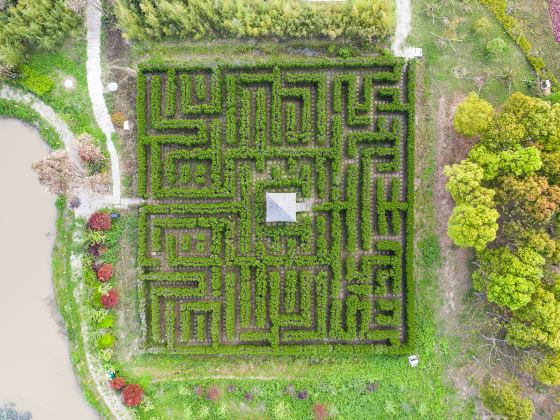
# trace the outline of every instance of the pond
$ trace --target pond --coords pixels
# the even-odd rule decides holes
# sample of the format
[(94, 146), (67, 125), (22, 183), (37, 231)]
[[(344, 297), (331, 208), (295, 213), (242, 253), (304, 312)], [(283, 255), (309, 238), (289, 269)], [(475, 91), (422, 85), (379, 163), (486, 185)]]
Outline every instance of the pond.
[(0, 407), (7, 403), (14, 403), (18, 412), (30, 411), (34, 419), (94, 419), (99, 417), (84, 399), (71, 365), (68, 343), (62, 319), (55, 305), (51, 274), (51, 255), (55, 233), (55, 197), (44, 190), (30, 167), (32, 162), (48, 153), (48, 148), (36, 130), (16, 120), (0, 119), (0, 190), (2, 194), (0, 210), (0, 318), (1, 343), (0, 360)]

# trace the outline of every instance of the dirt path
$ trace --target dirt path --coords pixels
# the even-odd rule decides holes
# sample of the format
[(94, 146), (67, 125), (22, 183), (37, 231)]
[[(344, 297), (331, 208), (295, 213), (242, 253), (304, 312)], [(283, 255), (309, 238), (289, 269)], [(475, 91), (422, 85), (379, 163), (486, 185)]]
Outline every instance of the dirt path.
[[(437, 168), (434, 195), (435, 193), (437, 232), (441, 249), (442, 265), (439, 271), (440, 286), (445, 294), (439, 316), (441, 324), (452, 336), (462, 338), (466, 332), (462, 324), (460, 315), (465, 308), (464, 300), (471, 287), (471, 276), (469, 264), (472, 251), (455, 246), (447, 234), (448, 219), (454, 207), (454, 203), (449, 193), (445, 188), (446, 178), (443, 172), (443, 166), (459, 162), (464, 159), (475, 141), (458, 135), (454, 131), (452, 127), (452, 120), (457, 106), (464, 98), (458, 94), (452, 97), (441, 97), (438, 106), (436, 126), (437, 133), (436, 144), (436, 156)], [(475, 395), (477, 391), (470, 382), (472, 365), (468, 362), (459, 368), (449, 367), (449, 376), (460, 397), (466, 399)]]
[(451, 98), (442, 97), (438, 103), (437, 126), (436, 160), (438, 170), (436, 174), (435, 191), (437, 230), (441, 248), (443, 264), (440, 273), (441, 279), (445, 292), (445, 298), (442, 310), (442, 316), (447, 319), (455, 319), (462, 308), (462, 302), (463, 298), (470, 288), (470, 273), (468, 268), (471, 251), (455, 246), (447, 234), (448, 219), (454, 207), (454, 203), (449, 193), (445, 188), (446, 178), (443, 172), (443, 166), (459, 162), (464, 159), (475, 141), (458, 135), (454, 131), (452, 127), (452, 121), (455, 110), (458, 104), (463, 98), (457, 95)]

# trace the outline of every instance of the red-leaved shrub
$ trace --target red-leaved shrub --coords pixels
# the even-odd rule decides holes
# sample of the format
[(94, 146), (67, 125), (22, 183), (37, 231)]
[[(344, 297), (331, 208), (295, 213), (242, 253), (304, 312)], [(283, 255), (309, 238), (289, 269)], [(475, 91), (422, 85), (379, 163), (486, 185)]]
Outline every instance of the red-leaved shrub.
[(113, 390), (119, 390), (123, 389), (126, 385), (126, 382), (124, 378), (120, 377), (116, 377), (109, 381), (109, 383), (110, 385)]
[(318, 403), (313, 406), (313, 415), (315, 420), (326, 420), (328, 417), (328, 411), (327, 407), (323, 404)]
[(112, 220), (110, 214), (102, 212), (94, 212), (90, 217), (88, 223), (88, 227), (93, 230), (97, 230), (102, 231), (111, 229), (112, 224)]
[(112, 289), (106, 294), (101, 296), (101, 303), (106, 309), (115, 307), (118, 303), (119, 301), (119, 297), (118, 293), (116, 289)]
[(109, 280), (112, 276), (113, 268), (112, 264), (102, 264), (97, 270), (97, 277), (101, 282), (105, 282)]
[(128, 384), (122, 392), (123, 401), (126, 406), (133, 407), (138, 406), (142, 401), (144, 394), (144, 392), (141, 386), (136, 384)]
[(211, 386), (207, 391), (207, 399), (210, 401), (216, 401), (219, 399), (220, 393), (219, 389), (215, 386)]

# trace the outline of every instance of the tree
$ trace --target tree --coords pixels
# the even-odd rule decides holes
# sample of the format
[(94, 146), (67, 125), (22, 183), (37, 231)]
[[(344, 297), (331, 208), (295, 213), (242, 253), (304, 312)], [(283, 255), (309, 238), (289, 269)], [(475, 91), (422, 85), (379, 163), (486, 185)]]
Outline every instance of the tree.
[(560, 385), (560, 352), (555, 354), (546, 356), (537, 367), (535, 377), (541, 382), (546, 385), (553, 386)]
[(482, 205), (471, 206), (467, 204), (460, 204), (454, 208), (448, 224), (448, 234), (455, 244), (462, 247), (472, 247), (479, 251), (484, 249), (487, 243), (493, 241), (496, 237), (496, 233), (498, 229), (497, 221), (499, 217), (499, 213), (495, 209)]
[(105, 231), (111, 229), (112, 225), (112, 219), (110, 214), (105, 212), (94, 212), (90, 217), (88, 221), (88, 225), (89, 229), (99, 231)]
[(493, 198), (495, 194), (493, 190), (482, 187), (481, 182), (484, 177), (484, 171), (479, 165), (469, 160), (464, 160), (459, 164), (444, 167), (444, 172), (448, 179), (446, 188), (450, 193), (457, 204), (467, 203), (471, 205), (482, 205), (493, 208), (494, 204)]
[(524, 126), (518, 122), (516, 116), (506, 112), (502, 112), (495, 117), (489, 127), (481, 135), (481, 143), (491, 151), (497, 151), (506, 149), (510, 149), (517, 145), (521, 144), (527, 136), (527, 132)]
[(510, 323), (506, 326), (507, 332), (507, 338), (510, 343), (516, 346), (524, 348), (532, 346), (541, 345), (548, 347), (555, 351), (560, 351), (560, 303), (552, 292), (546, 289), (542, 285), (536, 288), (530, 303), (513, 313), (513, 318)]
[(138, 406), (142, 402), (144, 395), (143, 389), (140, 385), (136, 384), (129, 384), (123, 389), (122, 394), (123, 401), (125, 405), (130, 407), (134, 407)]
[(112, 264), (102, 264), (97, 270), (96, 272), (98, 280), (102, 282), (106, 282), (107, 281), (111, 278), (113, 270), (113, 268)]
[(544, 274), (543, 270), (545, 263), (545, 259), (531, 248), (521, 247), (514, 252), (506, 246), (479, 253), (479, 267), (473, 274), (473, 285), (476, 290), (486, 291), (488, 300), (502, 306), (515, 310), (527, 305)]
[(16, 67), (24, 63), (29, 51), (35, 49), (51, 51), (66, 39), (70, 31), (78, 25), (79, 20), (77, 15), (66, 9), (63, 0), (20, 0), (7, 9), (5, 13), (0, 14), (0, 63)]
[(472, 136), (483, 133), (490, 125), (494, 116), (494, 110), (491, 104), (484, 100), (480, 99), (478, 95), (475, 92), (471, 92), (467, 97), (457, 108), (454, 118), (453, 124), (456, 131), (467, 136)]
[(520, 93), (513, 93), (504, 104), (503, 111), (514, 115), (518, 122), (523, 125), (527, 133), (527, 137), (541, 144), (547, 152), (560, 151), (560, 104), (552, 104), (543, 100), (526, 96)]
[(492, 380), (481, 389), (481, 395), (484, 405), (494, 413), (508, 418), (514, 420), (531, 420), (534, 410), (531, 400), (521, 397), (519, 386), (516, 384), (507, 383), (500, 380)]
[(124, 378), (120, 377), (116, 377), (109, 381), (109, 383), (110, 385), (113, 390), (122, 390), (126, 385), (126, 381)]
[(81, 134), (77, 139), (77, 145), (78, 143), (77, 151), (80, 158), (84, 163), (97, 165), (101, 164), (105, 161), (105, 157), (98, 146), (94, 144), (91, 136), (87, 134)]
[(560, 202), (560, 187), (555, 185), (550, 185), (545, 177), (538, 175), (534, 175), (521, 179), (511, 176), (505, 176), (500, 178), (496, 189), (496, 200), (500, 207), (500, 214), (516, 219), (528, 225), (545, 224), (549, 222), (556, 211)]
[(482, 168), (484, 176), (484, 180), (491, 181), (501, 174), (512, 174), (518, 177), (532, 175), (542, 167), (541, 153), (536, 147), (522, 147), (519, 145), (513, 146), (513, 150), (503, 150), (499, 152), (493, 152), (486, 148), (484, 144), (480, 144), (473, 147), (469, 153), (469, 159), (477, 164)]
[(71, 160), (68, 154), (65, 150), (57, 150), (37, 161), (32, 164), (32, 170), (37, 174), (40, 183), (46, 187), (48, 191), (54, 194), (67, 194), (78, 184), (79, 172), (78, 168)]
[(117, 290), (113, 288), (108, 291), (109, 292), (101, 296), (101, 302), (102, 306), (108, 309), (112, 308), (118, 305), (119, 301), (119, 296)]

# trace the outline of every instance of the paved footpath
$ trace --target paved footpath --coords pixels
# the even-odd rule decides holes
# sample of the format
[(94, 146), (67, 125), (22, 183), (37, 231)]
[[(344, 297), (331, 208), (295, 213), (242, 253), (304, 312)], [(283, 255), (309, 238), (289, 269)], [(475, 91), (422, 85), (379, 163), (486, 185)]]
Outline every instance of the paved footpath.
[(105, 134), (107, 147), (110, 156), (113, 190), (113, 204), (118, 205), (121, 201), (121, 180), (119, 158), (117, 151), (112, 140), (112, 136), (115, 130), (110, 117), (103, 93), (103, 88), (101, 64), (101, 11), (98, 0), (88, 0), (86, 12), (87, 38), (87, 58), (86, 67), (88, 88), (94, 114), (97, 124)]

